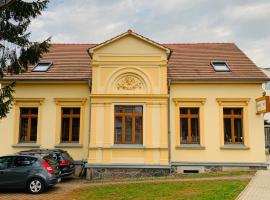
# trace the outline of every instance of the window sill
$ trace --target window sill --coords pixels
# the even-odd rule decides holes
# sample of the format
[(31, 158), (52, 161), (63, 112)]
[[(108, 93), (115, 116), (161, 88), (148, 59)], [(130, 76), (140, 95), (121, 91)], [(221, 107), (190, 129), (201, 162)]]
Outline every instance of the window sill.
[(53, 147), (58, 148), (81, 148), (84, 146), (78, 143), (60, 143), (62, 144), (58, 144)]
[(176, 148), (179, 149), (184, 149), (199, 150), (204, 150), (205, 148), (205, 146), (201, 146), (200, 144), (179, 144), (181, 145), (177, 145)]
[(249, 147), (244, 145), (245, 144), (225, 144), (224, 146), (220, 147), (220, 149), (225, 150), (249, 150), (250, 148)]
[(145, 147), (141, 144), (115, 144), (111, 147), (114, 149), (142, 149)]
[(40, 148), (40, 145), (35, 143), (17, 143), (19, 144), (12, 145), (12, 147), (17, 148), (30, 148), (28, 147), (35, 148)]

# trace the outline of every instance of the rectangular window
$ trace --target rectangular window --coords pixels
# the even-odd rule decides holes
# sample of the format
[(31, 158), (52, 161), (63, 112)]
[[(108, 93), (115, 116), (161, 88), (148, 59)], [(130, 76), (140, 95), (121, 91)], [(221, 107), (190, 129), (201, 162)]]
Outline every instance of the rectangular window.
[(22, 143), (32, 143), (36, 142), (37, 138), (37, 134), (38, 118), (38, 108), (20, 108), (20, 121), (19, 142)]
[(225, 144), (242, 144), (244, 140), (243, 139), (243, 109), (241, 108), (223, 108), (224, 129), (224, 140)]
[(180, 143), (183, 144), (200, 144), (199, 124), (199, 108), (180, 108)]
[(265, 83), (265, 90), (270, 90), (270, 82), (266, 82), (268, 83)]
[(134, 106), (116, 105), (115, 108), (115, 138), (114, 140), (115, 144), (143, 144), (143, 106)]
[(229, 72), (231, 71), (229, 67), (228, 68), (228, 64), (224, 61), (212, 61), (211, 64), (215, 71), (218, 72)]
[(45, 72), (51, 67), (52, 63), (53, 62), (49, 62), (41, 61), (43, 62), (39, 62), (32, 70), (34, 72)]
[(79, 142), (80, 124), (80, 108), (62, 108), (62, 119), (61, 138), (61, 142), (64, 143), (77, 143)]

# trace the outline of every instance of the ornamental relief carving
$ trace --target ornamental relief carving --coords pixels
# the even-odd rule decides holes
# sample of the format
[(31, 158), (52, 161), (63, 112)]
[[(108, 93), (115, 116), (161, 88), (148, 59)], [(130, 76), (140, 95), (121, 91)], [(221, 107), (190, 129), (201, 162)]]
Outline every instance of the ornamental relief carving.
[(129, 75), (126, 76), (122, 78), (117, 82), (116, 87), (119, 90), (130, 90), (143, 89), (143, 83), (136, 77)]

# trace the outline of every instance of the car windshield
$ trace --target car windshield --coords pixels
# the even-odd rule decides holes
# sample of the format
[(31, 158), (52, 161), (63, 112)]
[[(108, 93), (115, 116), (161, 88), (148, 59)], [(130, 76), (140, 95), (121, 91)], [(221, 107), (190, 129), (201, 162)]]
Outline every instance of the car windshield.
[(66, 152), (64, 152), (63, 151), (62, 156), (65, 160), (73, 161), (72, 157)]
[(58, 164), (55, 160), (51, 155), (47, 154), (48, 155), (42, 156), (42, 160), (43, 158), (46, 162), (50, 164), (53, 169), (54, 173), (58, 172)]

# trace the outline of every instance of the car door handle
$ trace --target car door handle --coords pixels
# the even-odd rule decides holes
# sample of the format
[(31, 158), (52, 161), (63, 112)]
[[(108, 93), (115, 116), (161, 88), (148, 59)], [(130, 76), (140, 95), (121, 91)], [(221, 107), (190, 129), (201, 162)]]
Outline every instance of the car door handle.
[(0, 172), (0, 174), (4, 174), (4, 172)]

